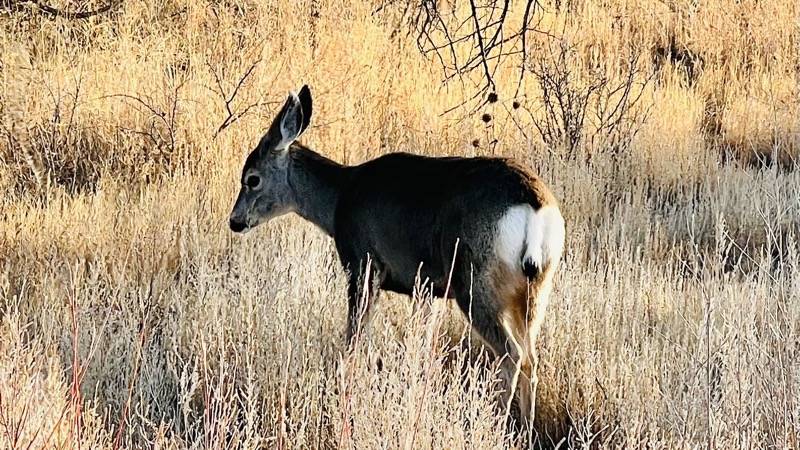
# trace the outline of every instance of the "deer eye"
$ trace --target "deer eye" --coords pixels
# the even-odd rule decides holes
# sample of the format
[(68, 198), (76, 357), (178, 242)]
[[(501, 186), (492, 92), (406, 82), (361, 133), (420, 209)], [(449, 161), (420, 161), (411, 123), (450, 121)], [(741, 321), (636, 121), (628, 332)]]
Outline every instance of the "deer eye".
[(259, 185), (261, 180), (259, 176), (253, 175), (251, 175), (246, 178), (245, 183), (248, 187), (253, 188), (257, 187)]

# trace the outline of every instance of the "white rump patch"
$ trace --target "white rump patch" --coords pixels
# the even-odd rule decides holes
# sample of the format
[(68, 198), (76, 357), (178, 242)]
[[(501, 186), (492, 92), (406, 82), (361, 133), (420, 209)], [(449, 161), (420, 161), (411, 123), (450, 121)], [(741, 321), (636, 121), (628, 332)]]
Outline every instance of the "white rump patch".
[(521, 267), (523, 261), (529, 260), (541, 270), (546, 263), (560, 258), (563, 251), (565, 235), (564, 221), (557, 207), (551, 206), (545, 206), (536, 211), (529, 204), (522, 204), (511, 207), (498, 222), (495, 240), (495, 250), (498, 257), (509, 267)]
[[(509, 267), (521, 267), (521, 262), (522, 250), (526, 240), (529, 215), (534, 214), (533, 209), (530, 205), (524, 204), (511, 207), (507, 211), (498, 222), (497, 233), (495, 239), (495, 250), (498, 257)], [(541, 255), (538, 260), (541, 261)]]
[[(543, 229), (543, 237), (541, 243), (542, 263), (548, 263), (560, 259), (562, 255), (565, 243), (565, 225), (564, 220), (558, 208), (554, 206), (544, 206), (534, 213), (538, 218)], [(531, 245), (529, 239), (529, 250)], [(531, 227), (531, 221), (528, 226)], [(529, 228), (529, 237), (531, 232)]]

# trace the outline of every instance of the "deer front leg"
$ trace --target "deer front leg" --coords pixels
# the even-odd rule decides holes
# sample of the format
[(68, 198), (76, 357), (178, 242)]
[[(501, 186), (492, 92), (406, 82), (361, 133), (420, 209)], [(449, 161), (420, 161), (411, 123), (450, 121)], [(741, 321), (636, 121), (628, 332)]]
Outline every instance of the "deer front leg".
[(374, 263), (368, 259), (365, 263), (359, 263), (357, 267), (350, 271), (348, 286), (348, 316), (346, 336), (346, 343), (348, 350), (352, 350), (356, 342), (369, 318), (369, 313), (373, 302), (381, 283), (381, 272)]

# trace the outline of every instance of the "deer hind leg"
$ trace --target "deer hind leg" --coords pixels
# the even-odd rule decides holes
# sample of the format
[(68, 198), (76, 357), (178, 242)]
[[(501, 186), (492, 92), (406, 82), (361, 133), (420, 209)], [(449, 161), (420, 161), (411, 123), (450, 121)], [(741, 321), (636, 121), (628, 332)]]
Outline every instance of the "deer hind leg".
[(536, 404), (536, 394), (539, 380), (538, 373), (538, 364), (539, 360), (536, 342), (541, 329), (552, 288), (552, 280), (554, 272), (552, 264), (534, 280), (528, 280), (525, 298), (525, 315), (518, 320), (520, 332), (522, 336), (523, 351), (530, 362), (530, 367), (527, 377), (527, 391), (529, 395), (524, 401), (521, 397), (520, 406), (522, 414), (528, 424), (532, 424), (535, 416)]
[(468, 289), (464, 292), (457, 292), (456, 299), (463, 312), (471, 322), (473, 328), (487, 347), (500, 359), (500, 376), (503, 390), (499, 399), (501, 410), (509, 415), (515, 394), (519, 394), (520, 402), (526, 402), (530, 395), (528, 391), (523, 392), (518, 389), (519, 386), (525, 387), (526, 383), (519, 383), (520, 378), (527, 379), (530, 375), (531, 361), (526, 350), (524, 326), (524, 321), (520, 322), (499, 311), (501, 304), (497, 299), (498, 292), (491, 287), (479, 285), (470, 293)]
[(506, 374), (505, 378), (509, 379), (508, 387), (514, 391), (518, 397), (519, 414), (523, 427), (529, 430), (535, 417), (536, 401), (536, 393), (538, 386), (538, 353), (536, 349), (536, 343), (544, 317), (552, 285), (553, 267), (547, 267), (535, 279), (529, 279), (506, 267), (498, 266), (491, 273), (491, 285), (497, 308), (501, 312), (498, 317), (506, 336), (516, 350), (516, 355), (509, 353), (513, 364), (505, 367)]
[(510, 378), (509, 388), (515, 392), (518, 399), (519, 418), (523, 427), (527, 427), (532, 423), (535, 411), (535, 396), (538, 383), (536, 368), (538, 359), (535, 350), (535, 337), (531, 334), (532, 329), (526, 310), (517, 308), (526, 296), (524, 290), (520, 290), (512, 304), (507, 306), (502, 316), (502, 326), (517, 349), (518, 355), (512, 360), (513, 366), (509, 367), (510, 373), (506, 376)]
[(511, 338), (504, 323), (500, 322), (496, 316), (481, 317), (473, 316), (473, 326), (484, 342), (500, 360), (500, 374), (503, 390), (500, 399), (500, 406), (506, 412), (510, 412), (511, 405), (514, 397), (519, 371), (524, 370), (529, 364), (524, 358), (523, 350), (519, 342)]

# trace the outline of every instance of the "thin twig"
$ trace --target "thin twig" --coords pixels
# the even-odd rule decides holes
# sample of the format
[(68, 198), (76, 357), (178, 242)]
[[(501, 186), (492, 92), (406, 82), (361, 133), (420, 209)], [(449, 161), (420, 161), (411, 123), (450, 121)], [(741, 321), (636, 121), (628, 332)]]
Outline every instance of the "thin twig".
[(472, 15), (474, 22), (476, 31), (475, 35), (481, 55), (483, 63), (484, 70), (484, 74), (489, 84), (493, 90), (496, 90), (496, 87), (491, 75), (486, 58), (486, 49), (484, 45), (483, 37), (479, 30), (480, 30), (480, 23), (478, 19), (476, 10), (474, 0), (470, 0), (470, 4), (472, 9)]
[[(221, 79), (215, 70), (212, 70), (219, 90), (219, 94), (223, 97), (227, 116), (223, 121), (216, 131), (213, 136), (214, 139), (224, 130), (242, 117), (253, 108), (260, 105), (259, 103), (250, 104), (241, 112), (235, 111), (230, 107), (236, 98), (240, 90), (246, 81), (262, 61), (264, 57), (260, 57), (251, 64), (237, 83), (230, 95), (226, 95)], [(208, 64), (210, 68), (210, 63), (206, 63)]]
[(525, 72), (525, 68), (527, 59), (527, 32), (529, 31), (528, 22), (531, 16), (532, 10), (535, 14), (535, 6), (539, 3), (535, 0), (528, 0), (523, 16), (522, 30), (520, 31), (521, 43), (521, 52), (520, 75), (515, 93), (515, 97), (518, 96), (521, 88)]

